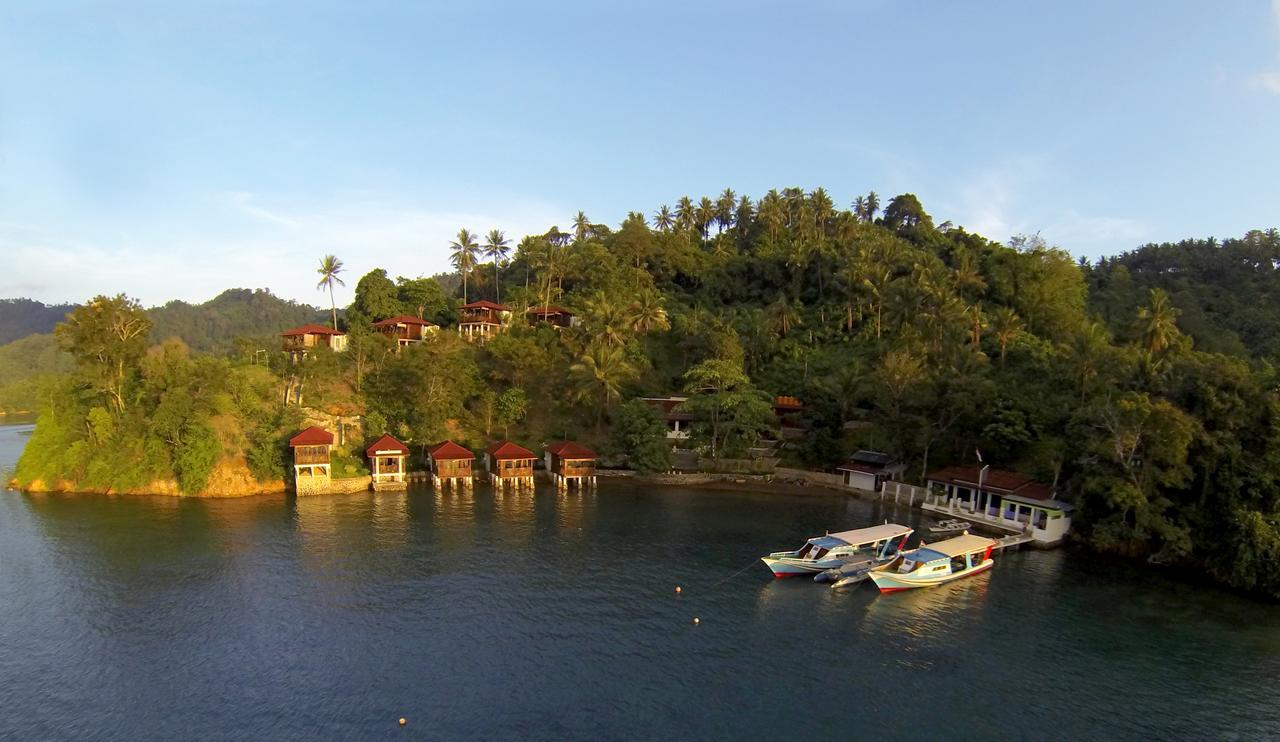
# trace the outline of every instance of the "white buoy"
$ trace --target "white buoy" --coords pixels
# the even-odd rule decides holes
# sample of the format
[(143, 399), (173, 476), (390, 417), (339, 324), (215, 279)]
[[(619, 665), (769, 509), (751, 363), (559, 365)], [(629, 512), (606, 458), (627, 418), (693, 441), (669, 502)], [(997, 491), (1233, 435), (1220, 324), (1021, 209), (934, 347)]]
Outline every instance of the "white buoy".
[(401, 717), (399, 720), (399, 724), (400, 726), (404, 726), (407, 724), (407, 720), (405, 718)]
[(675, 587), (675, 592), (678, 594), (682, 592), (682, 587), (678, 585), (676, 586)]
[(693, 624), (695, 625), (699, 625), (700, 623), (700, 618), (694, 616), (693, 620)]

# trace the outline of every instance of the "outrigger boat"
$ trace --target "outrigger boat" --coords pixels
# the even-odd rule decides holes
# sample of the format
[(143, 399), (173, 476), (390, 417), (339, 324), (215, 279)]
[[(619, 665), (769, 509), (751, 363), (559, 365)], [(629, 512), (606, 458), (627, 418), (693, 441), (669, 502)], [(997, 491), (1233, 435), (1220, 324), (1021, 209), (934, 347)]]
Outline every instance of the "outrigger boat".
[(929, 528), (929, 531), (934, 534), (952, 533), (958, 531), (963, 531), (967, 532), (972, 526), (970, 522), (954, 519), (947, 519), (939, 522), (935, 525)]
[[(821, 573), (842, 568), (847, 564), (858, 564), (863, 568), (892, 559), (902, 547), (913, 529), (902, 525), (886, 523), (881, 525), (835, 533), (809, 539), (804, 546), (797, 550), (776, 552), (761, 558), (777, 578), (808, 574)], [(894, 544), (901, 536), (901, 542)]]
[(957, 579), (981, 573), (991, 568), (994, 563), (990, 556), (995, 543), (992, 539), (966, 533), (959, 536), (932, 544), (923, 545), (912, 551), (900, 555), (891, 562), (871, 569), (867, 575), (883, 593), (892, 592), (921, 587), (932, 587)]

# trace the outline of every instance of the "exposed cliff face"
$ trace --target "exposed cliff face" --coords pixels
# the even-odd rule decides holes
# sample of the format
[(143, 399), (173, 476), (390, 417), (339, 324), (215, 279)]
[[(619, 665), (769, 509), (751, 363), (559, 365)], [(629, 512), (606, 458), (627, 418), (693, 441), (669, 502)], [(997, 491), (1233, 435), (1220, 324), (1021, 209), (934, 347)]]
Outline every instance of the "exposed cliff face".
[[(211, 474), (206, 488), (196, 497), (240, 497), (285, 492), (288, 488), (283, 480), (259, 482), (253, 476), (242, 456), (220, 460)], [(22, 489), (32, 492), (80, 492), (109, 494), (183, 496), (175, 479), (155, 481), (143, 488), (109, 492), (105, 490), (81, 487), (72, 482), (63, 480), (48, 483), (38, 479)], [(16, 482), (9, 483), (11, 487), (19, 488)]]

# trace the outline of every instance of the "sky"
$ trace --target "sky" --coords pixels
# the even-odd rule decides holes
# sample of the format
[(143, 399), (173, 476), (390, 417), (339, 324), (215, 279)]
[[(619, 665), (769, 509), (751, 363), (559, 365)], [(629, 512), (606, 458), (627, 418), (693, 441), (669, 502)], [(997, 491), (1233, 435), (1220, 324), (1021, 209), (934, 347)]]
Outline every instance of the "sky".
[(1154, 241), (1233, 236), (1280, 223), (1280, 2), (903, 1), (458, 3), (10, 2), (0, 5), (0, 297), (62, 302), (124, 292), (151, 306), (173, 299), (203, 301), (230, 287), (261, 288), (307, 303), (328, 304), (315, 285), (319, 257), (333, 252), (347, 265), (346, 303), (359, 276), (377, 266), (407, 277), (447, 271), (447, 245), (458, 229), (504, 229), (512, 239), (569, 223), (580, 208), (594, 221), (615, 225), (627, 214), (731, 189), (756, 198), (772, 187), (826, 188), (840, 206), (871, 189), (885, 197), (913, 191), (932, 215), (998, 240), (1033, 232), (1076, 255), (1095, 258)]

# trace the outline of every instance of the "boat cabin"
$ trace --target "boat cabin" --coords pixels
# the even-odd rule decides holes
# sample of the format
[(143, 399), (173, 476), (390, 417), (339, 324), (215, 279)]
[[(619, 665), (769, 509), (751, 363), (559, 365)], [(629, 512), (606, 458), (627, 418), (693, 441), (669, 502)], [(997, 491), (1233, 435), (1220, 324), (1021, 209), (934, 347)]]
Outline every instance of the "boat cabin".
[(535, 326), (541, 323), (546, 323), (558, 330), (578, 325), (578, 317), (566, 309), (555, 306), (544, 306), (542, 307), (532, 307), (527, 310), (527, 317), (529, 324)]
[(547, 446), (544, 451), (544, 464), (552, 479), (558, 487), (563, 489), (575, 484), (579, 486), (594, 486), (596, 481), (595, 464), (598, 457), (595, 452), (575, 442), (563, 441)]
[(431, 446), (428, 450), (429, 466), (433, 485), (438, 488), (453, 487), (471, 488), (473, 484), (473, 463), (476, 455), (468, 449), (450, 440), (446, 440)]
[(499, 441), (488, 447), (485, 452), (485, 465), (491, 481), (498, 489), (507, 486), (532, 488), (534, 463), (537, 458), (533, 452), (510, 441)]
[(966, 533), (959, 536), (932, 544), (922, 544), (919, 548), (901, 555), (891, 562), (869, 572), (869, 576), (881, 592), (891, 592), (920, 587), (931, 587), (987, 570), (992, 566), (991, 553), (996, 543), (992, 539)]
[(1053, 488), (1018, 472), (996, 469), (986, 466), (951, 466), (926, 475), (926, 484), (930, 492), (922, 507), (929, 511), (976, 520), (1014, 532), (1030, 532), (1035, 543), (1044, 546), (1060, 543), (1069, 531), (1074, 507), (1068, 503), (1055, 499)]
[(879, 492), (885, 481), (896, 480), (905, 469), (905, 465), (897, 462), (894, 457), (889, 454), (877, 451), (859, 450), (836, 470), (842, 475), (844, 487), (872, 492)]
[(366, 449), (366, 454), (370, 461), (372, 486), (375, 491), (401, 489), (406, 487), (406, 470), (409, 451), (405, 445), (390, 435), (385, 434)]
[(295, 491), (297, 495), (323, 494), (329, 492), (331, 481), (330, 456), (334, 437), (332, 433), (317, 426), (313, 426), (301, 431), (289, 440), (289, 445), (293, 452), (295, 481)]
[(510, 307), (486, 300), (479, 300), (463, 305), (459, 311), (459, 334), (467, 340), (485, 341), (504, 329), (508, 324), (512, 311)]
[(394, 341), (399, 349), (420, 342), (427, 336), (439, 330), (438, 326), (431, 322), (415, 317), (402, 315), (388, 318), (375, 322), (372, 326), (375, 331)]
[(347, 348), (347, 338), (346, 334), (324, 325), (311, 323), (287, 330), (281, 334), (283, 351), (288, 353), (295, 361), (318, 347), (326, 347), (335, 352), (344, 352)]
[(810, 539), (800, 548), (792, 551), (775, 552), (761, 558), (777, 578), (806, 574), (814, 574), (841, 568), (852, 563), (864, 567), (885, 561), (895, 556), (904, 546), (913, 529), (899, 524), (886, 523), (876, 526), (828, 534)]
[(667, 427), (667, 439), (675, 441), (686, 440), (689, 436), (693, 415), (682, 411), (679, 405), (688, 400), (688, 396), (667, 396), (665, 397), (641, 397), (642, 401), (646, 402), (658, 411)]

